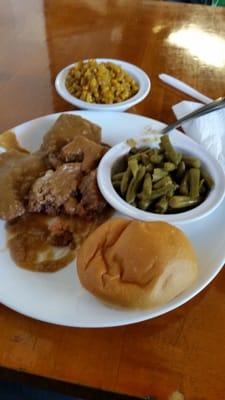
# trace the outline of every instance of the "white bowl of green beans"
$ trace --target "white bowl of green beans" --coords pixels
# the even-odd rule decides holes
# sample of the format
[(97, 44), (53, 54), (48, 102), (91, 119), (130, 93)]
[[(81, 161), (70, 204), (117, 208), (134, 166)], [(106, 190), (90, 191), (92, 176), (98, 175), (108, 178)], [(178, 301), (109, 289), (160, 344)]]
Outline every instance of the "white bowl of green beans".
[(183, 134), (172, 135), (155, 135), (154, 140), (145, 136), (129, 140), (113, 146), (105, 155), (100, 162), (97, 173), (98, 185), (102, 194), (108, 203), (116, 210), (129, 217), (145, 221), (160, 220), (177, 224), (193, 222), (206, 216), (213, 212), (223, 200), (225, 193), (225, 175), (219, 163), (201, 146), (193, 141), (187, 141)]

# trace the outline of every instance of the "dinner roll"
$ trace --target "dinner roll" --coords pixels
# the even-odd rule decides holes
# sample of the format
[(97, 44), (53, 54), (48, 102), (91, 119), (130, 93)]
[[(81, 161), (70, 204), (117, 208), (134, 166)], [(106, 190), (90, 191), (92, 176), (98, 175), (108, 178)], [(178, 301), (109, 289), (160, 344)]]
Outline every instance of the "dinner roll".
[(164, 222), (144, 222), (135, 220), (117, 219), (111, 219), (102, 225), (90, 235), (78, 250), (77, 261), (78, 275), (82, 285), (94, 295), (109, 303), (125, 307), (144, 309), (167, 303), (190, 286), (196, 278), (198, 269), (195, 252), (190, 242), (183, 232), (174, 226)]

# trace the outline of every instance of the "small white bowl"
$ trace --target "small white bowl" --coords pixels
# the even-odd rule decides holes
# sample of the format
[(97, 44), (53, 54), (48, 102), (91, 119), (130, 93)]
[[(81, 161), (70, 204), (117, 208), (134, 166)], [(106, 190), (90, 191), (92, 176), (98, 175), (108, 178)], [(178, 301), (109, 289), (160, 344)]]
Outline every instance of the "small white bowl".
[[(97, 111), (124, 111), (141, 102), (148, 94), (150, 90), (151, 86), (150, 80), (146, 73), (143, 70), (136, 66), (127, 62), (121, 61), (122, 60), (110, 59), (99, 58), (95, 60), (99, 63), (104, 62), (110, 62), (120, 66), (127, 72), (137, 81), (139, 85), (139, 89), (137, 93), (128, 100), (113, 104), (105, 104), (89, 103), (81, 100), (70, 94), (65, 85), (66, 77), (70, 69), (76, 65), (76, 63), (70, 65), (61, 70), (57, 76), (55, 82), (55, 87), (58, 94), (65, 100), (79, 108), (88, 110)], [(84, 60), (85, 62), (89, 60)]]
[[(215, 210), (221, 203), (225, 195), (225, 176), (222, 168), (218, 162), (201, 146), (194, 142), (192, 147), (183, 140), (184, 135), (174, 132), (172, 132), (170, 139), (173, 146), (180, 152), (188, 156), (192, 156), (198, 158), (201, 162), (202, 168), (210, 174), (214, 182), (214, 185), (207, 197), (201, 204), (190, 210), (173, 214), (159, 214), (141, 210), (129, 204), (124, 200), (120, 196), (115, 190), (112, 184), (111, 178), (112, 170), (116, 165), (130, 150), (130, 146), (125, 142), (120, 143), (112, 147), (103, 157), (98, 167), (97, 174), (98, 185), (102, 194), (108, 203), (116, 210), (129, 217), (145, 221), (159, 220), (180, 225), (181, 224), (193, 222), (207, 216)], [(150, 146), (157, 146), (159, 142), (159, 135), (155, 135), (152, 143), (146, 142), (146, 136), (141, 138), (134, 138), (138, 147), (149, 145)]]

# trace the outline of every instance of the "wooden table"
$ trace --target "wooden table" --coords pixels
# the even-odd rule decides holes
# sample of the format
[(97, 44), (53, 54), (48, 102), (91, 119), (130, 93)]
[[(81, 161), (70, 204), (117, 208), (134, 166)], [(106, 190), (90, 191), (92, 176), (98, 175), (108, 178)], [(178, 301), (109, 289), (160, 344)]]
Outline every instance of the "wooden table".
[[(168, 122), (174, 119), (170, 106), (188, 97), (158, 81), (158, 73), (165, 72), (184, 80), (212, 98), (225, 94), (225, 9), (174, 3), (137, 0), (11, 0), (1, 0), (0, 17), (0, 111), (0, 131), (33, 118), (53, 112), (74, 109), (56, 94), (54, 87), (55, 76), (62, 67), (78, 59), (93, 57), (109, 57), (127, 60), (142, 67), (151, 77), (152, 89), (149, 97), (130, 111)], [(225, 400), (225, 274), (223, 270), (216, 279), (199, 295), (187, 304), (168, 314), (146, 322), (124, 327), (108, 329), (75, 329), (51, 325), (27, 318), (1, 306), (0, 319), (0, 363), (2, 375), (5, 368), (15, 371), (21, 371), (37, 376), (135, 396), (153, 395), (159, 400), (166, 400), (174, 390), (179, 389), (187, 400)]]

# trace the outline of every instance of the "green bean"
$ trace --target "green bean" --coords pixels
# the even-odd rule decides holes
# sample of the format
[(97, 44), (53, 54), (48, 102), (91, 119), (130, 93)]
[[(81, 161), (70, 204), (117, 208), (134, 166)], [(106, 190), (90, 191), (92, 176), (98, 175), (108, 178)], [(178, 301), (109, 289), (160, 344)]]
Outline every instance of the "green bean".
[(181, 153), (177, 153), (177, 164), (175, 165), (177, 165), (181, 162), (182, 158), (182, 154)]
[(193, 157), (182, 156), (182, 158), (186, 165), (193, 168), (200, 168), (201, 164), (200, 160)]
[(135, 149), (136, 151), (136, 146), (135, 148), (136, 144), (136, 141), (133, 139), (131, 138), (127, 140), (127, 144), (131, 147), (130, 152), (134, 150)]
[(169, 207), (172, 209), (178, 209), (190, 207), (196, 205), (200, 202), (200, 200), (199, 198), (195, 199), (192, 199), (188, 196), (173, 196), (169, 201)]
[(142, 153), (145, 152), (149, 152), (149, 146), (144, 146), (140, 148), (139, 147), (138, 152)]
[(194, 199), (199, 197), (199, 193), (200, 175), (200, 169), (198, 168), (191, 168), (189, 171), (189, 175), (190, 191), (190, 195), (191, 199)]
[(175, 192), (177, 188), (178, 187), (180, 186), (173, 184), (173, 186), (168, 192), (166, 196), (168, 200), (169, 199), (174, 196)]
[(148, 172), (147, 174), (146, 172), (143, 184), (142, 192), (138, 195), (138, 198), (142, 200), (146, 200), (150, 199), (151, 194), (152, 190), (152, 181), (151, 176)]
[(152, 189), (152, 180), (151, 175), (147, 173), (144, 180), (142, 191), (142, 198), (148, 199), (151, 195)]
[(168, 208), (168, 201), (164, 195), (155, 205), (155, 212), (162, 214), (166, 213), (166, 212)]
[(164, 150), (169, 161), (173, 162), (177, 166), (181, 159), (181, 155), (178, 153), (176, 151), (173, 147), (169, 139), (169, 137), (168, 135), (164, 135), (160, 138), (162, 147)]
[(142, 154), (141, 155), (141, 161), (144, 165), (148, 165), (150, 160), (149, 161), (149, 157), (148, 154), (144, 153)]
[(138, 203), (138, 208), (139, 208), (143, 210), (147, 210), (151, 204), (152, 202), (151, 200), (147, 200), (141, 199)]
[(153, 189), (157, 189), (164, 186), (168, 184), (172, 184), (173, 183), (171, 177), (169, 176), (167, 176), (163, 178), (158, 181), (153, 185)]
[(138, 153), (129, 156), (128, 159), (129, 160), (136, 159), (137, 161), (141, 161), (141, 154), (137, 152)]
[(143, 190), (144, 192), (149, 194), (149, 193), (152, 189), (152, 182), (151, 175), (148, 173), (146, 173), (145, 178), (143, 185)]
[(154, 168), (153, 172), (152, 181), (155, 182), (159, 180), (168, 175), (168, 172), (163, 170), (164, 169), (158, 168)]
[(137, 159), (128, 159), (128, 166), (132, 173), (133, 177), (136, 177), (136, 175), (138, 171), (138, 163)]
[(172, 189), (173, 185), (169, 184), (170, 185), (166, 185), (160, 188), (153, 190), (152, 191), (151, 198), (149, 199), (154, 200), (161, 197), (165, 195)]
[(184, 175), (186, 168), (184, 161), (182, 160), (178, 165), (176, 173), (176, 179), (180, 180)]
[(153, 153), (154, 155), (153, 151), (153, 148), (149, 147), (148, 146), (148, 150), (144, 151), (146, 152), (144, 153), (148, 155), (149, 158)]
[(205, 171), (201, 170), (201, 177), (204, 178), (205, 182), (205, 183), (210, 190), (213, 187), (214, 183), (212, 179)]
[(161, 162), (163, 159), (163, 155), (158, 154), (154, 154), (150, 156), (150, 160), (153, 164), (157, 164), (161, 163)]
[(153, 148), (149, 148), (148, 156), (149, 155), (150, 156), (154, 155), (158, 155), (159, 153), (159, 149), (155, 147), (151, 147)]
[(124, 172), (120, 172), (115, 174), (112, 176), (112, 181), (116, 181), (121, 180), (124, 174)]
[(170, 162), (164, 162), (163, 169), (168, 172), (174, 171), (176, 169), (176, 165), (174, 163)]
[(152, 164), (150, 162), (146, 167), (146, 172), (152, 172), (154, 168)]
[(132, 147), (129, 152), (128, 155), (128, 156), (132, 156), (136, 154), (142, 154), (144, 152), (149, 152), (149, 147), (145, 146), (144, 146), (140, 148), (139, 149), (135, 147)]
[(122, 176), (120, 187), (120, 191), (122, 196), (125, 196), (128, 186), (130, 178), (131, 178), (132, 174), (129, 168), (127, 168), (127, 169), (124, 173), (123, 178)]
[(179, 192), (182, 195), (188, 195), (189, 193), (189, 189), (188, 182), (189, 174), (190, 173), (186, 172), (182, 180), (180, 185)]
[(126, 200), (129, 204), (130, 203), (134, 202), (137, 194), (137, 189), (139, 184), (143, 178), (145, 174), (145, 168), (144, 166), (140, 166), (137, 173), (135, 177), (132, 178), (129, 184), (126, 195)]

